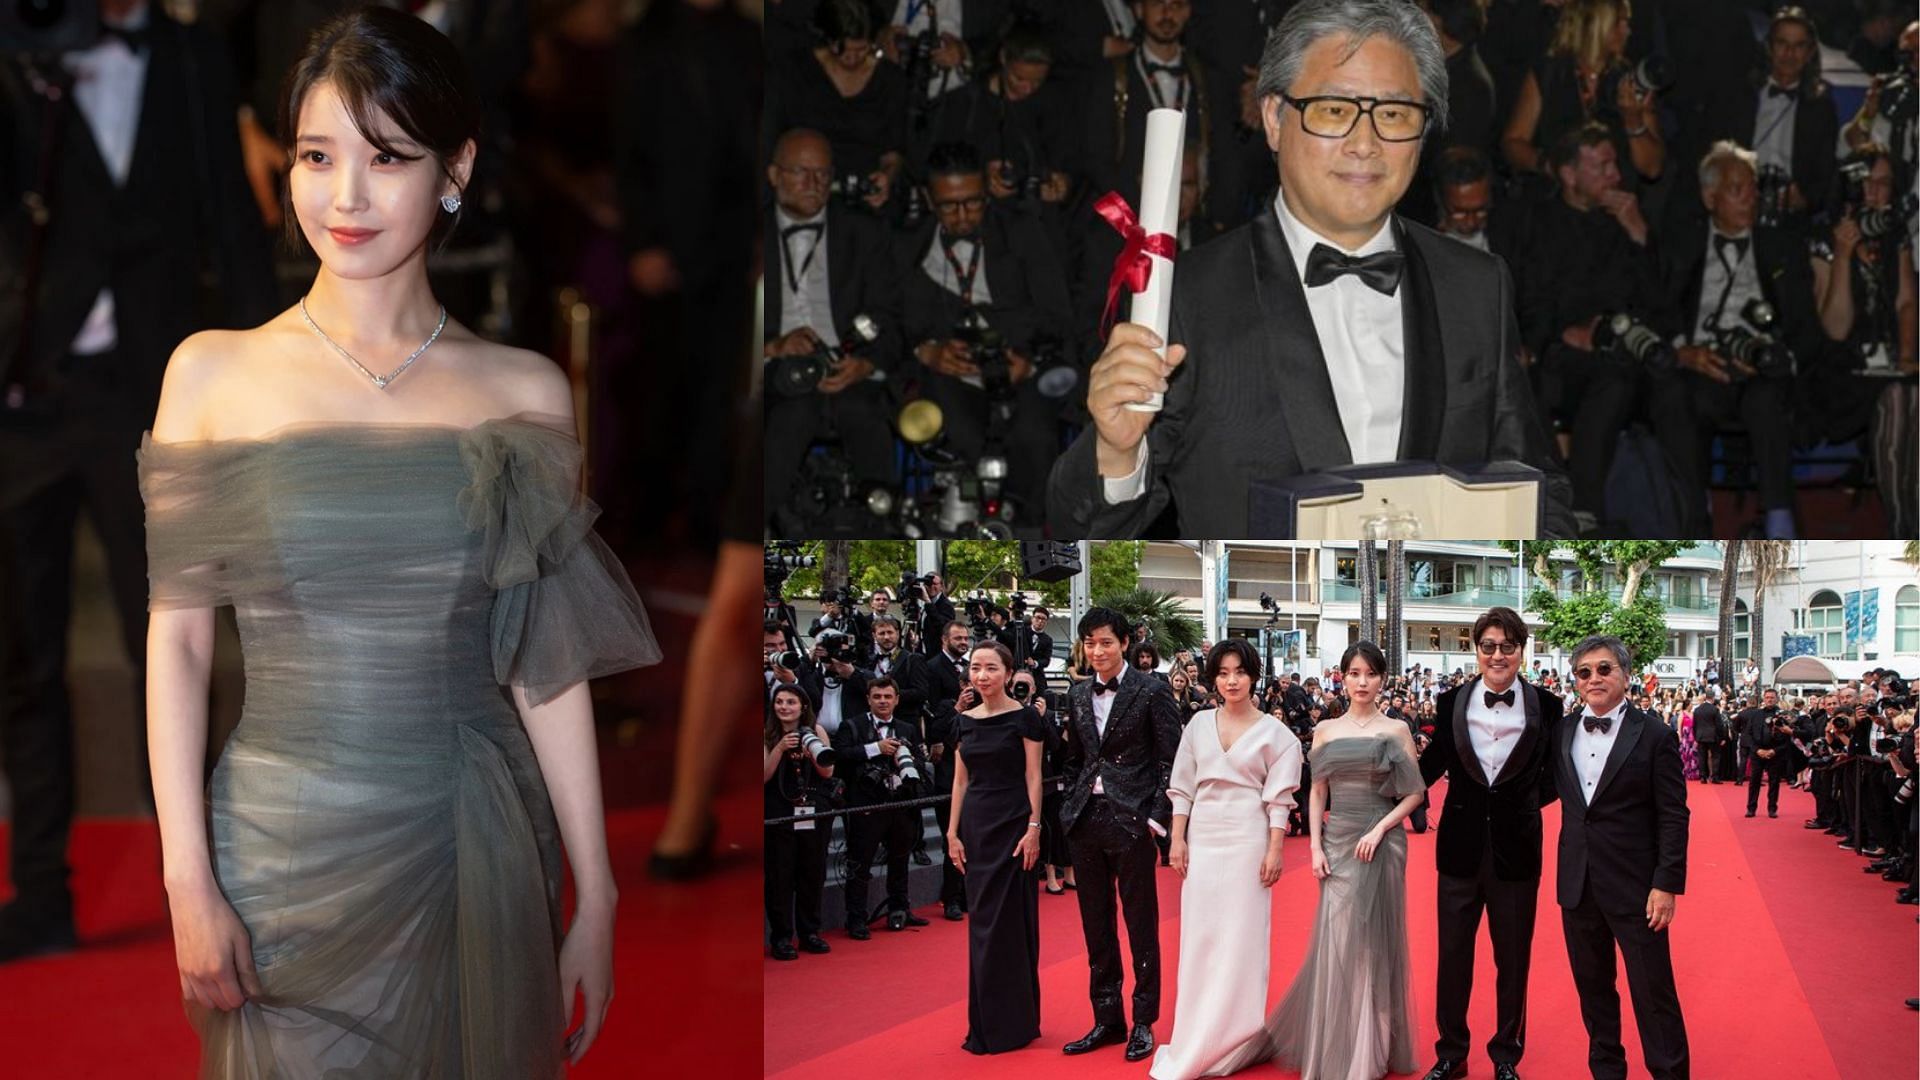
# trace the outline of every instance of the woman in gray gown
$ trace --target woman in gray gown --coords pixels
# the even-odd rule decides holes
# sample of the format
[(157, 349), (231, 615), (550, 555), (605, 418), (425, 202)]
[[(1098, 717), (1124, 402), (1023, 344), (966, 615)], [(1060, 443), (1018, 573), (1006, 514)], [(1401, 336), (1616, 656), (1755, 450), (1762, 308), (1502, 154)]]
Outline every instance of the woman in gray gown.
[(1296, 979), (1265, 1024), (1266, 1040), (1230, 1064), (1236, 1068), (1264, 1055), (1300, 1073), (1303, 1080), (1375, 1080), (1389, 1072), (1409, 1073), (1414, 1068), (1405, 895), (1406, 840), (1400, 822), (1418, 806), (1425, 792), (1409, 726), (1376, 709), (1387, 662), (1376, 644), (1362, 639), (1345, 652), (1340, 664), (1351, 707), (1343, 715), (1321, 721), (1312, 733), (1310, 815), (1312, 869), (1322, 888), (1309, 947)]
[[(657, 660), (660, 652), (624, 570), (591, 529), (596, 509), (582, 497), (567, 378), (545, 358), (486, 342), (444, 316), (427, 283), (425, 249), (453, 223), (472, 162), (478, 109), (450, 42), (404, 10), (365, 9), (326, 25), (288, 76), (289, 203), (322, 268), (301, 304), (255, 330), (194, 335), (175, 352), (138, 466), (150, 548), (149, 737), (181, 991), (202, 1041), (202, 1080), (557, 1080), (595, 1039), (612, 992), (613, 880), (607, 853), (587, 679)], [(235, 607), (245, 664), (244, 712), (203, 788), (214, 608)], [(577, 898), (570, 924), (560, 908), (563, 840)], [(576, 991), (585, 999), (581, 1029), (565, 1035)]]

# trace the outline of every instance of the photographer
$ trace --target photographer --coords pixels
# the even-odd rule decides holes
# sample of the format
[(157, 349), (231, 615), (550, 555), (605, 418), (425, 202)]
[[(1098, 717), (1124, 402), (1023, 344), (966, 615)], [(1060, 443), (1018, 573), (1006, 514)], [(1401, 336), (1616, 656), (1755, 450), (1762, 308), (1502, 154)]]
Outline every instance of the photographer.
[[(763, 220), (767, 280), (763, 298), (767, 395), (765, 418), (765, 491), (783, 494), (790, 489), (811, 443), (838, 438), (854, 474), (866, 481), (892, 486), (896, 481), (885, 379), (899, 355), (899, 289), (886, 252), (885, 231), (878, 222), (829, 198), (835, 158), (826, 138), (812, 129), (796, 128), (781, 135), (767, 173), (776, 201)], [(870, 318), (878, 336), (856, 346), (850, 340), (857, 316)], [(776, 500), (769, 500), (769, 517), (781, 509)], [(809, 386), (803, 383), (817, 368), (819, 375)]]
[(1710, 465), (1709, 445), (1717, 431), (1732, 426), (1744, 431), (1750, 439), (1768, 538), (1792, 539), (1794, 496), (1791, 473), (1793, 377), (1797, 358), (1811, 359), (1822, 347), (1812, 302), (1813, 284), (1796, 234), (1756, 223), (1756, 154), (1730, 141), (1717, 142), (1698, 164), (1698, 190), (1709, 220), (1690, 219), (1672, 231), (1664, 248), (1666, 296), (1678, 297), (1683, 332), (1674, 338), (1676, 365), (1650, 372), (1649, 411), (1657, 437), (1687, 485), (1688, 535), (1707, 535), (1711, 528), (1707, 495)]
[[(921, 647), (930, 658), (938, 657), (945, 645), (945, 628), (958, 616), (952, 600), (945, 592), (945, 582), (940, 572), (934, 571), (917, 580), (909, 589), (904, 578), (902, 601), (910, 607), (917, 604), (920, 615)], [(964, 684), (964, 674), (959, 681)]]
[[(977, 698), (969, 683), (968, 652), (971, 642), (970, 628), (965, 621), (950, 620), (942, 628), (939, 653), (929, 659), (928, 704), (926, 725), (927, 755), (933, 769), (934, 787), (928, 794), (951, 794), (954, 780), (955, 712), (977, 705)], [(958, 921), (965, 913), (964, 880), (948, 854), (944, 854), (941, 900), (946, 920)], [(949, 835), (951, 803), (940, 802), (934, 809), (941, 836)]]
[(1739, 715), (1740, 731), (1739, 747), (1748, 771), (1748, 793), (1746, 817), (1753, 818), (1756, 814), (1761, 783), (1764, 777), (1768, 785), (1768, 817), (1777, 818), (1780, 785), (1789, 763), (1788, 754), (1791, 749), (1791, 718), (1780, 714), (1777, 691), (1770, 687), (1763, 692), (1761, 705), (1746, 710)]
[(1870, 143), (1851, 154), (1841, 169), (1846, 208), (1827, 239), (1813, 245), (1812, 273), (1820, 323), (1833, 347), (1803, 382), (1804, 396), (1818, 408), (1823, 435), (1834, 441), (1868, 433), (1891, 536), (1912, 536), (1920, 525), (1915, 464), (1920, 454), (1920, 397), (1916, 397), (1916, 292), (1913, 250), (1906, 218), (1912, 216), (1911, 202), (1904, 214), (1895, 208), (1896, 170), (1886, 147)]
[(1823, 830), (1832, 836), (1842, 833), (1845, 815), (1842, 799), (1841, 773), (1838, 767), (1847, 750), (1850, 721), (1845, 716), (1836, 716), (1825, 721), (1820, 737), (1808, 744), (1809, 788), (1815, 799), (1815, 817), (1804, 823), (1804, 828)]
[(1013, 650), (1020, 666), (1033, 675), (1037, 692), (1044, 695), (1051, 690), (1046, 669), (1053, 656), (1054, 642), (1046, 632), (1051, 612), (1043, 606), (1036, 606), (1029, 614), (1026, 622), (1019, 628), (1018, 645)]
[(1754, 166), (1759, 189), (1758, 216), (1765, 227), (1787, 227), (1803, 235), (1810, 215), (1827, 207), (1833, 196), (1836, 177), (1834, 148), (1839, 126), (1830, 87), (1821, 76), (1820, 43), (1813, 18), (1805, 8), (1788, 4), (1773, 12), (1764, 41), (1764, 62), (1741, 84), (1724, 86), (1706, 121), (1709, 135), (1752, 148), (1757, 156)]
[(882, 61), (879, 39), (885, 35), (885, 21), (869, 0), (818, 0), (813, 10), (812, 39), (809, 50), (784, 56), (771, 65), (764, 94), (763, 139), (768, 140), (802, 124), (817, 130), (831, 142), (831, 158), (839, 164), (843, 194), (876, 213), (887, 205), (899, 184), (906, 146), (910, 88), (900, 66)]
[(855, 811), (846, 816), (846, 875), (844, 884), (847, 931), (854, 940), (869, 940), (868, 898), (871, 866), (877, 848), (884, 844), (887, 853), (886, 912), (890, 931), (928, 924), (926, 920), (911, 914), (909, 900), (909, 855), (922, 817), (917, 810), (890, 808), (890, 804), (909, 800), (921, 794), (925, 756), (918, 727), (895, 716), (899, 690), (891, 678), (877, 678), (867, 685), (867, 710), (848, 717), (833, 737), (836, 756), (847, 763), (849, 807)]
[(767, 690), (770, 694), (782, 686), (791, 686), (798, 689), (806, 696), (810, 710), (817, 714), (822, 702), (822, 689), (819, 668), (797, 651), (789, 630), (778, 623), (768, 621), (763, 628), (763, 663)]
[[(819, 935), (821, 898), (824, 886), (830, 823), (830, 819), (764, 826), (765, 858), (764, 898), (773, 959), (785, 961), (797, 959), (794, 937), (798, 935), (800, 949), (816, 954), (830, 952), (830, 945)], [(782, 683), (770, 695), (763, 741), (763, 812), (766, 819), (812, 815), (833, 806), (834, 759), (824, 731), (815, 724), (813, 710), (798, 687)]]
[[(1063, 785), (1056, 780), (1043, 786), (1039, 864), (1043, 869), (1045, 880), (1044, 888), (1050, 894), (1059, 895), (1072, 885), (1071, 858), (1059, 820), (1059, 810), (1063, 795)], [(1011, 680), (1009, 691), (1013, 699), (1032, 708), (1046, 728), (1047, 736), (1043, 750), (1042, 779), (1060, 776), (1059, 759), (1068, 730), (1064, 723), (1065, 713), (1053, 710), (1047, 694), (1039, 687), (1030, 671), (1020, 671)], [(1064, 885), (1061, 876), (1066, 875)]]
[(1637, 197), (1621, 188), (1621, 172), (1608, 128), (1595, 122), (1569, 129), (1554, 145), (1550, 160), (1559, 184), (1558, 196), (1537, 206), (1513, 266), (1520, 340), (1540, 361), (1532, 368), (1541, 403), (1571, 434), (1569, 461), (1576, 514), (1588, 528), (1605, 518), (1605, 484), (1616, 440), (1634, 411), (1643, 372), (1665, 343), (1605, 332), (1602, 317), (1623, 313), (1643, 325), (1655, 319), (1661, 310), (1658, 265)]
[(838, 632), (854, 636), (854, 621), (846, 608), (849, 589), (833, 589), (821, 593), (822, 614), (816, 617), (810, 625), (809, 636), (816, 637), (824, 631)]
[(984, 77), (934, 102), (929, 147), (957, 141), (976, 147), (985, 160), (989, 193), (994, 200), (1016, 200), (1058, 207), (1065, 203), (1072, 187), (1066, 167), (1075, 136), (1065, 115), (1059, 86), (1050, 80), (1053, 52), (1038, 28), (1022, 23), (1009, 30), (998, 50), (999, 65)]
[(1016, 499), (1025, 520), (1040, 521), (1045, 478), (1060, 444), (1054, 403), (1041, 395), (1034, 376), (1047, 358), (1036, 353), (1038, 343), (1065, 341), (1069, 307), (1064, 275), (1043, 233), (1017, 212), (988, 203), (984, 166), (976, 150), (964, 143), (935, 146), (928, 159), (927, 193), (936, 220), (903, 237), (897, 271), (904, 288), (905, 340), (912, 342), (920, 396), (940, 406), (946, 445), (965, 458), (978, 458), (989, 449), (1006, 459), (1006, 490)]
[(1914, 172), (1916, 147), (1915, 120), (1920, 111), (1920, 22), (1910, 22), (1898, 36), (1898, 70), (1873, 75), (1858, 113), (1842, 128), (1837, 153), (1841, 158), (1871, 143), (1896, 148), (1909, 176)]
[(837, 737), (838, 729), (848, 716), (859, 711), (866, 698), (866, 677), (855, 665), (859, 649), (852, 636), (836, 631), (824, 631), (815, 638), (809, 659), (818, 673), (819, 700), (819, 723), (832, 736)]

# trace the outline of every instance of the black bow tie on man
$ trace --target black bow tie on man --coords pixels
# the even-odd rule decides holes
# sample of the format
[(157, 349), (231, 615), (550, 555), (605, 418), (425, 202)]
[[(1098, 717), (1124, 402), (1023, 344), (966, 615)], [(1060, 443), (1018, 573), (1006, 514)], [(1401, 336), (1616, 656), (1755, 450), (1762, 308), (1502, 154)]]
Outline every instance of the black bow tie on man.
[(150, 27), (131, 28), (103, 23), (101, 25), (101, 41), (114, 36), (121, 39), (131, 51), (139, 52), (147, 46), (151, 37)]
[(1595, 716), (1589, 715), (1583, 718), (1583, 725), (1589, 733), (1597, 731), (1604, 734), (1610, 730), (1612, 720), (1611, 716)]
[(1117, 679), (1112, 681), (1102, 681), (1095, 678), (1091, 693), (1096, 696), (1115, 692)]
[(1405, 255), (1398, 251), (1386, 251), (1359, 257), (1345, 255), (1324, 244), (1315, 244), (1307, 260), (1304, 278), (1306, 286), (1319, 287), (1347, 274), (1358, 276), (1371, 288), (1390, 297), (1395, 294), (1404, 271)]
[(1484, 692), (1485, 705), (1490, 708), (1497, 704), (1503, 703), (1509, 706), (1513, 705), (1515, 701), (1515, 691), (1511, 688), (1503, 692), (1496, 693), (1489, 690)]
[[(1728, 265), (1736, 265), (1744, 258), (1750, 237), (1734, 237), (1716, 234), (1715, 239), (1716, 254)], [(1727, 250), (1730, 246), (1733, 250), (1730, 256)]]
[(1162, 73), (1176, 77), (1183, 77), (1186, 72), (1183, 60), (1170, 63), (1161, 63), (1150, 60), (1145, 60), (1143, 66), (1149, 75)]
[(1791, 97), (1797, 95), (1797, 87), (1793, 88), (1788, 88), (1782, 87), (1777, 84), (1769, 82), (1766, 91), (1767, 97)]

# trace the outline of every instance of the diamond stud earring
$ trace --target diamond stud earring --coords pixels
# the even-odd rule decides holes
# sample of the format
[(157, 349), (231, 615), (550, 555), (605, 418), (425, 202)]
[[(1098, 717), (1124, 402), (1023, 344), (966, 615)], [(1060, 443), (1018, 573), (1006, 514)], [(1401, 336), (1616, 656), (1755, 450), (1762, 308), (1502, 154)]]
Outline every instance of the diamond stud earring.
[(461, 198), (457, 195), (446, 195), (441, 197), (440, 204), (444, 211), (450, 214), (458, 211), (461, 205)]

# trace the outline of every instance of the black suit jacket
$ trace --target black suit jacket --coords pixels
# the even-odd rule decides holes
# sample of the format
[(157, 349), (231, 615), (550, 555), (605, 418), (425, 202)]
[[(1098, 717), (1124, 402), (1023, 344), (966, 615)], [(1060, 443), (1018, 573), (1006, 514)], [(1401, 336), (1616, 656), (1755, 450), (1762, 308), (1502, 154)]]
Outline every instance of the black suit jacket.
[(1740, 715), (1739, 747), (1746, 754), (1762, 749), (1778, 750), (1791, 742), (1788, 736), (1773, 729), (1772, 720), (1779, 710), (1756, 707), (1743, 711)]
[(1550, 762), (1562, 717), (1560, 699), (1516, 678), (1517, 703), (1525, 712), (1526, 726), (1497, 777), (1488, 777), (1472, 746), (1467, 717), (1469, 703), (1484, 689), (1480, 678), (1445, 692), (1437, 699), (1434, 731), (1419, 761), (1423, 778), (1429, 786), (1445, 774), (1450, 780), (1443, 808), (1448, 827), (1440, 831), (1435, 857), (1440, 872), (1458, 877), (1477, 878), (1485, 851), (1491, 846), (1495, 878), (1510, 881), (1537, 879), (1541, 873), (1543, 832), (1540, 807), (1558, 797)]
[(1724, 721), (1718, 708), (1709, 701), (1702, 704), (1693, 711), (1693, 732), (1697, 744), (1705, 745), (1721, 743), (1727, 736)]
[[(829, 202), (827, 210), (826, 249), (829, 296), (835, 332), (844, 344), (856, 315), (869, 314), (878, 323), (879, 335), (873, 343), (854, 351), (867, 358), (881, 371), (894, 371), (902, 351), (899, 286), (887, 246), (887, 232), (871, 217)], [(786, 255), (774, 209), (769, 205), (762, 216), (766, 285), (763, 289), (763, 341), (770, 341), (781, 336), (781, 294), (786, 271)], [(797, 242), (794, 250), (805, 250)]]
[[(174, 348), (188, 335), (207, 326), (250, 327), (271, 318), (278, 304), (269, 243), (241, 168), (232, 74), (224, 48), (209, 30), (172, 21), (157, 4), (150, 6), (147, 64), (129, 172), (124, 185), (117, 185), (72, 92), (53, 109), (60, 134), (46, 195), (51, 210), (38, 293), (29, 300), (22, 295), (28, 217), (21, 196), (39, 187), (38, 160), (48, 112), (28, 90), (17, 61), (5, 61), (0, 87), (0, 282), (0, 340), (10, 349), (21, 333), (24, 302), (32, 302), (36, 313), (22, 381), (57, 396), (67, 353), (103, 288), (113, 289), (117, 343), (112, 362), (124, 376), (111, 384), (117, 401), (74, 402), (75, 409), (140, 428), (151, 422), (165, 365)], [(201, 290), (203, 269), (218, 282), (220, 309), (206, 311)]]
[[(990, 302), (975, 304), (982, 309), (990, 326), (1013, 348), (1028, 350), (1037, 334), (1063, 339), (1067, 329), (1069, 306), (1064, 275), (1039, 223), (1019, 210), (996, 206), (987, 211), (974, 240), (983, 246), (981, 270)], [(909, 350), (927, 340), (948, 340), (965, 308), (960, 297), (939, 285), (921, 266), (935, 241), (936, 223), (930, 222), (901, 238), (896, 252), (898, 280), (902, 282), (904, 336)]]
[(1588, 889), (1603, 910), (1624, 915), (1643, 912), (1651, 888), (1679, 894), (1685, 890), (1689, 814), (1677, 733), (1649, 714), (1628, 704), (1621, 715), (1619, 731), (1596, 788), (1592, 804), (1588, 803), (1569, 754), (1580, 721), (1572, 717), (1562, 724), (1555, 742), (1554, 772), (1563, 809), (1558, 855), (1557, 899), (1564, 908), (1577, 906)]
[[(1813, 280), (1804, 238), (1783, 230), (1755, 228), (1750, 231), (1750, 244), (1762, 293), (1780, 319), (1774, 334), (1792, 350), (1801, 369), (1809, 367), (1822, 348), (1824, 339), (1813, 300)], [(1668, 315), (1671, 331), (1691, 335), (1703, 304), (1713, 305), (1718, 297), (1702, 297), (1707, 259), (1719, 257), (1709, 246), (1710, 227), (1702, 216), (1689, 216), (1682, 227), (1675, 229), (1661, 246), (1665, 292), (1675, 305)], [(1723, 324), (1738, 324), (1739, 311), (1730, 309), (1723, 314)], [(1708, 339), (1696, 344), (1712, 344)]]
[(951, 750), (954, 745), (953, 718), (955, 714), (955, 703), (965, 682), (943, 650), (926, 658), (927, 679), (926, 736), (929, 745), (942, 745)]
[[(1811, 211), (1826, 207), (1837, 192), (1838, 159), (1835, 153), (1840, 122), (1829, 86), (1822, 80), (1802, 78), (1791, 122), (1793, 127), (1792, 177), (1799, 185)], [(1766, 86), (1763, 76), (1724, 89), (1708, 122), (1712, 139), (1728, 138), (1751, 150), (1755, 145), (1757, 111)], [(1703, 143), (1699, 151), (1704, 154), (1707, 144)]]
[[(1146, 495), (1123, 505), (1107, 505), (1096, 463), (1096, 429), (1088, 426), (1055, 464), (1049, 491), (1048, 520), (1057, 537), (1124, 538), (1141, 535), (1171, 502), (1181, 536), (1248, 536), (1247, 491), (1252, 480), (1281, 478), (1352, 463), (1352, 458), (1302, 284), (1275, 213), (1270, 209), (1254, 221), (1182, 256), (1174, 287), (1169, 338), (1190, 350), (1171, 378), (1164, 409), (1148, 430), (1149, 457)], [(1571, 536), (1570, 488), (1547, 440), (1519, 363), (1511, 283), (1502, 260), (1418, 225), (1394, 219), (1407, 268), (1401, 283), (1406, 359), (1400, 458), (1463, 465), (1515, 459), (1543, 470), (1547, 478), (1545, 536)]]
[(1092, 700), (1093, 678), (1075, 685), (1068, 694), (1072, 734), (1063, 757), (1063, 778), (1069, 787), (1061, 811), (1061, 822), (1069, 832), (1089, 802), (1095, 777), (1101, 778), (1104, 796), (1117, 812), (1115, 816), (1132, 836), (1148, 834), (1147, 818), (1171, 828), (1171, 806), (1167, 793), (1173, 762), (1181, 736), (1181, 716), (1168, 683), (1130, 669), (1123, 674), (1110, 710), (1104, 738), (1099, 732)]
[[(1080, 166), (1092, 197), (1118, 191), (1138, 212), (1147, 115), (1155, 104), (1134, 57), (1139, 50), (1120, 61), (1125, 76), (1126, 99), (1122, 125), (1116, 130), (1116, 82), (1112, 60), (1095, 69), (1086, 84), (1079, 120), (1081, 132)], [(1245, 185), (1237, 153), (1238, 78), (1230, 79), (1189, 44), (1182, 51), (1188, 79), (1185, 139), (1189, 145), (1199, 145), (1204, 135), (1207, 146), (1208, 189), (1195, 217), (1209, 220), (1239, 207)], [(1084, 0), (1097, 8), (1099, 0)]]
[(920, 724), (926, 711), (929, 701), (931, 671), (926, 658), (922, 654), (900, 647), (891, 658), (888, 674), (897, 684), (899, 702), (895, 711), (897, 716)]
[[(876, 782), (876, 777), (894, 771), (889, 760), (868, 756), (867, 744), (877, 741), (877, 729), (864, 705), (857, 712), (846, 715), (832, 737), (832, 745), (836, 755), (836, 776), (848, 778), (848, 789), (855, 803), (869, 805), (888, 800), (888, 793), (882, 783)], [(924, 755), (924, 746), (917, 726), (895, 713), (893, 734), (914, 747), (916, 760)]]

